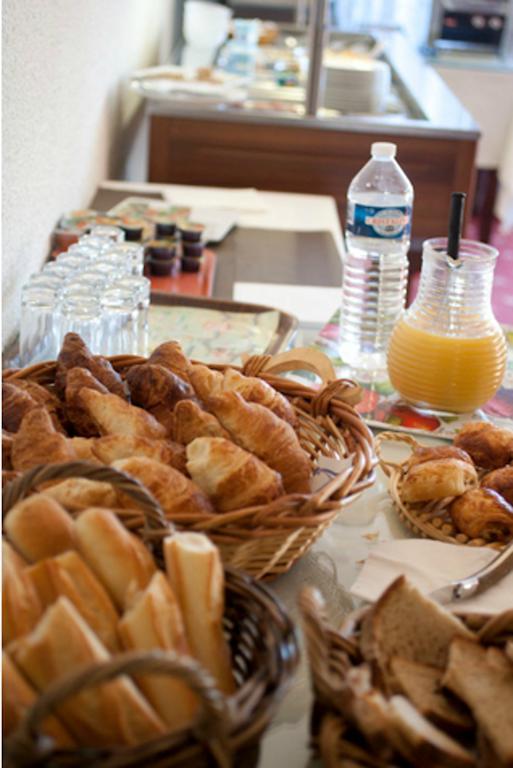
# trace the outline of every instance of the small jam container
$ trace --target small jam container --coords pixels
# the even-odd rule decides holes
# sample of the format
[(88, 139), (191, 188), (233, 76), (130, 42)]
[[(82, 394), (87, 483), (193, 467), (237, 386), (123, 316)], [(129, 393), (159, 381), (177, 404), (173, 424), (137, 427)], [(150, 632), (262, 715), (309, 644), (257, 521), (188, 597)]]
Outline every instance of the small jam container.
[(155, 238), (160, 239), (174, 237), (177, 227), (176, 222), (174, 218), (170, 216), (160, 216), (154, 218), (155, 228)]
[(156, 261), (161, 260), (165, 261), (173, 259), (177, 256), (177, 252), (176, 245), (171, 241), (159, 239), (160, 240), (152, 240), (147, 243), (145, 251), (147, 258)]
[(204, 231), (205, 227), (203, 224), (191, 222), (183, 222), (180, 226), (180, 230), (183, 242), (196, 242), (200, 241)]
[(180, 273), (180, 259), (176, 257), (173, 257), (169, 259), (160, 259), (150, 258), (149, 261), (151, 275), (156, 277), (175, 276)]
[(196, 273), (200, 271), (201, 266), (203, 262), (202, 258), (195, 257), (183, 256), (181, 260), (181, 267), (183, 272), (190, 273)]
[(200, 241), (196, 242), (191, 242), (183, 241), (183, 254), (187, 257), (198, 258), (202, 256), (204, 248), (204, 243)]
[(125, 240), (129, 242), (138, 242), (142, 240), (144, 232), (144, 228), (142, 222), (136, 219), (124, 219), (119, 225), (122, 230), (125, 234)]

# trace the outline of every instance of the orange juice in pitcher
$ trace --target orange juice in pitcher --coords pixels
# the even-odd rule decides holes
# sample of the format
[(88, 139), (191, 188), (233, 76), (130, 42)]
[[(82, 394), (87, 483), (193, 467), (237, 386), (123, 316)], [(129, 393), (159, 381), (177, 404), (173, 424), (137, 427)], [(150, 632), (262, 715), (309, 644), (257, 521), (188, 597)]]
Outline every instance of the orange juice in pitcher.
[(461, 239), (458, 259), (454, 260), (447, 255), (447, 240), (443, 237), (424, 242), (422, 270), (418, 294), (414, 302), (395, 327), (390, 342), (387, 361), (390, 380), (395, 389), (407, 400), (417, 405), (453, 412), (470, 412), (485, 404), (498, 390), (504, 374), (506, 362), (506, 343), (504, 335), (492, 312), (491, 303), (491, 291), (497, 251), (493, 247)]

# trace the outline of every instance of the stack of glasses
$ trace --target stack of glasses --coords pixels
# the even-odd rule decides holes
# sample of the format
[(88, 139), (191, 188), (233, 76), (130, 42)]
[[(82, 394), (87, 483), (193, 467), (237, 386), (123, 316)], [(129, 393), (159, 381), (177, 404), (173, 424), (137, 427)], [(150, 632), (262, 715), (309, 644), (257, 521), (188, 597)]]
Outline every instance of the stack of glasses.
[(21, 366), (56, 358), (66, 332), (79, 333), (93, 353), (106, 355), (129, 354), (146, 355), (148, 342), (148, 312), (150, 300), (150, 281), (143, 276), (144, 248), (138, 243), (124, 242), (124, 232), (117, 227), (97, 226), (53, 261), (46, 264), (41, 273), (32, 275), (22, 290), (22, 306), (20, 322), (20, 341), (19, 362)]

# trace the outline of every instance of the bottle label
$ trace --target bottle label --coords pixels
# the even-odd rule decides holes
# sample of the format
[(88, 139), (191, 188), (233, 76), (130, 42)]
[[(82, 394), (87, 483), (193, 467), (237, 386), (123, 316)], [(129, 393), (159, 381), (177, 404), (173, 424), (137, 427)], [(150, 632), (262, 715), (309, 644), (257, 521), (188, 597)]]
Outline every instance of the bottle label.
[(384, 207), (378, 206), (367, 206), (359, 204), (349, 203), (348, 207), (347, 224), (348, 231), (357, 236), (377, 238), (400, 239), (409, 234), (411, 229), (411, 206)]

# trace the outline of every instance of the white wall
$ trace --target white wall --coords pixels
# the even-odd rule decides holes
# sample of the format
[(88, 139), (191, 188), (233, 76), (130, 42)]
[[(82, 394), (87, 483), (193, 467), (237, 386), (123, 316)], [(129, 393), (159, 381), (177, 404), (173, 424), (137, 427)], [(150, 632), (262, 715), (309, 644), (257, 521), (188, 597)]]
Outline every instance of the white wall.
[(2, 344), (8, 343), (17, 331), (21, 285), (31, 272), (39, 271), (48, 251), (49, 235), (61, 212), (86, 206), (101, 179), (122, 177), (138, 117), (139, 98), (126, 90), (126, 79), (133, 69), (155, 63), (167, 56), (173, 0), (3, 0), (3, 111), (2, 280)]

